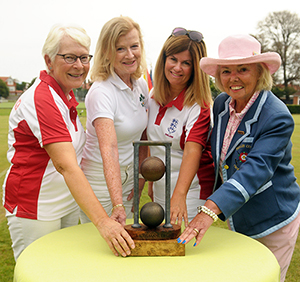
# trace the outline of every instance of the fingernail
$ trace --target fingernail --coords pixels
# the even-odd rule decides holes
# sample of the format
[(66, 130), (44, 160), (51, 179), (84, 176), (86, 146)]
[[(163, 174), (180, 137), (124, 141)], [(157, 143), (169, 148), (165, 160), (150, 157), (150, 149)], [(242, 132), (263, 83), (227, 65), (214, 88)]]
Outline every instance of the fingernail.
[(194, 243), (193, 247), (197, 246), (196, 245), (196, 243)]
[(181, 243), (181, 239), (179, 237), (177, 240), (178, 243)]
[(186, 240), (185, 240), (181, 243), (184, 244), (186, 243)]

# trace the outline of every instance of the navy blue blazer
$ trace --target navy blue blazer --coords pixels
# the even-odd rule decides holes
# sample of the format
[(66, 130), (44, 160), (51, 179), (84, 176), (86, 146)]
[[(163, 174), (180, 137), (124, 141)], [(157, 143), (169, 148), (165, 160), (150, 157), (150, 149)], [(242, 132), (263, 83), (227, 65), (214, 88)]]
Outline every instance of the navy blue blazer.
[(212, 153), (215, 165), (215, 182), (214, 193), (208, 198), (216, 203), (222, 212), (219, 216), (222, 220), (229, 219), (231, 229), (254, 238), (263, 237), (281, 228), (295, 219), (300, 209), (300, 189), (296, 181), (293, 167), (290, 163), (292, 155), (291, 151), (292, 147), (291, 138), (294, 128), (294, 120), (285, 104), (281, 101), (270, 91), (262, 91), (254, 103), (247, 112), (233, 137), (224, 161), (221, 165), (221, 171), (223, 178), (223, 185), (220, 181), (220, 157), (224, 135), (229, 118), (229, 104), (232, 98), (225, 93), (221, 93), (216, 99), (213, 106), (214, 122), (211, 141), (212, 145)]

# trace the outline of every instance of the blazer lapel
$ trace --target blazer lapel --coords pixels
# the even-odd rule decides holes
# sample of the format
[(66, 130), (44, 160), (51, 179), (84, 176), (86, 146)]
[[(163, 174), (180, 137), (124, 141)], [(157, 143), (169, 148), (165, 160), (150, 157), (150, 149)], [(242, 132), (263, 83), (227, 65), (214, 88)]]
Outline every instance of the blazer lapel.
[[(259, 115), (266, 100), (267, 96), (267, 91), (262, 91), (254, 103), (250, 108), (244, 117), (239, 126), (233, 137), (228, 149), (225, 159), (226, 160), (243, 141), (245, 138), (249, 136), (251, 131), (251, 127), (253, 123), (257, 122)], [(225, 135), (225, 130), (224, 133)]]
[(221, 153), (224, 136), (229, 117), (229, 104), (231, 100), (231, 97), (230, 97), (224, 102), (225, 106), (224, 110), (218, 115), (217, 127), (216, 142), (216, 163), (219, 164), (220, 160)]

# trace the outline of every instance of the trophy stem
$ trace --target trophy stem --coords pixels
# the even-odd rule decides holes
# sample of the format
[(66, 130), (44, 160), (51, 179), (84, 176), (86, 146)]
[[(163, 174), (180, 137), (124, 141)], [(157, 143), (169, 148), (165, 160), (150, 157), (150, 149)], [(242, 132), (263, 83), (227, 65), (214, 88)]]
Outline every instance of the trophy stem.
[(165, 165), (166, 169), (165, 176), (165, 220), (164, 228), (171, 228), (173, 227), (170, 222), (170, 203), (171, 191), (170, 180), (171, 182), (170, 176), (171, 168), (170, 170), (171, 164), (170, 149), (172, 144), (171, 142), (167, 142), (145, 141), (133, 141), (134, 151), (134, 207), (134, 224), (131, 226), (134, 228), (140, 228), (141, 226), (139, 223), (139, 146), (165, 146)]

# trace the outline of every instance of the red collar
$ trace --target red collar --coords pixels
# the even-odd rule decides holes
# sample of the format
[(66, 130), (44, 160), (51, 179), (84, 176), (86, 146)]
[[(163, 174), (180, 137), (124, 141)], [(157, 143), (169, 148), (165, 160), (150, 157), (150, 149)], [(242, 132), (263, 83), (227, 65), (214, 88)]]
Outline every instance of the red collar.
[(170, 107), (175, 106), (180, 112), (183, 108), (184, 98), (184, 96), (186, 89), (184, 89), (176, 98), (167, 104), (168, 105), (162, 106), (160, 105), (157, 117), (156, 118), (155, 123), (156, 125), (160, 125), (161, 121), (164, 116), (166, 112), (167, 108), (172, 108)]
[(184, 97), (186, 91), (186, 87), (185, 89), (183, 89), (177, 97), (166, 105), (165, 106), (161, 106), (160, 104), (160, 110), (165, 107), (168, 108), (172, 108), (170, 107), (175, 106), (180, 112), (183, 109)]
[(56, 93), (60, 96), (63, 101), (67, 106), (69, 110), (70, 118), (75, 128), (75, 131), (77, 131), (77, 125), (76, 120), (77, 116), (77, 112), (76, 108), (79, 103), (76, 100), (73, 90), (70, 91), (69, 94), (71, 98), (72, 99), (68, 100), (65, 94), (55, 79), (51, 76), (45, 71), (41, 71), (40, 74), (40, 80), (44, 82), (52, 87)]
[(51, 76), (50, 76), (45, 70), (40, 72), (40, 79), (44, 82), (51, 86), (55, 91), (61, 98), (68, 107), (68, 109), (72, 108), (72, 106), (76, 108), (77, 107), (79, 103), (76, 100), (73, 90), (70, 91), (69, 94), (71, 98), (72, 99), (68, 100), (65, 94), (55, 79)]

